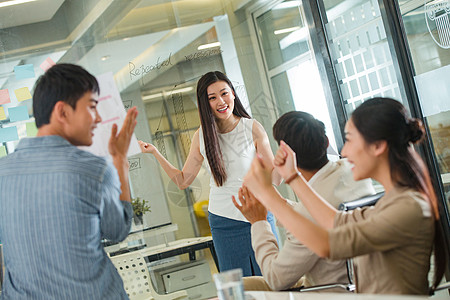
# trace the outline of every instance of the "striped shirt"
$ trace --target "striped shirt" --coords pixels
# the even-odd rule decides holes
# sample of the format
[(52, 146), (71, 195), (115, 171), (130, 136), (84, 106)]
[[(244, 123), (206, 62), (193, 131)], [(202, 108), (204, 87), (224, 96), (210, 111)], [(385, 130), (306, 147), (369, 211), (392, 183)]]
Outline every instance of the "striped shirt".
[(105, 238), (115, 241), (123, 240), (128, 234), (131, 226), (132, 210), (130, 202), (119, 201), (120, 183), (116, 169), (109, 161), (77, 148), (59, 136), (46, 136), (21, 139), (15, 152), (0, 160), (0, 238), (4, 244), (5, 275), (1, 299), (128, 299), (121, 278), (102, 247), (101, 239)]

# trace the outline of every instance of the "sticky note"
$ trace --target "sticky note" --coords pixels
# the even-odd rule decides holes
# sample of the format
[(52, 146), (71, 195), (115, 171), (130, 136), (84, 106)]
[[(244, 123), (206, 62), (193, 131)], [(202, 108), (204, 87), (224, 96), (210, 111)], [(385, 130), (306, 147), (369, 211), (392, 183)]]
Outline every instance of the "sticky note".
[(34, 78), (35, 76), (34, 68), (33, 64), (27, 64), (23, 65), (15, 66), (14, 69), (15, 76), (17, 80), (25, 79), (30, 78)]
[(0, 90), (0, 104), (4, 104), (12, 102), (10, 100), (10, 98), (9, 94), (8, 89), (2, 89), (4, 90)]
[(0, 143), (12, 141), (15, 141), (19, 139), (17, 129), (15, 126), (11, 126), (13, 127), (1, 128), (0, 129)]
[(7, 152), (6, 154), (6, 150), (5, 146), (0, 146), (0, 157), (6, 156)]
[(6, 117), (5, 112), (3, 107), (0, 107), (0, 121), (2, 120), (6, 120)]
[(19, 102), (22, 101), (28, 100), (32, 98), (31, 94), (28, 88), (29, 87), (22, 87), (24, 88), (16, 89), (14, 92)]
[(46, 71), (51, 67), (56, 64), (55, 63), (49, 56), (40, 66), (40, 68), (44, 70), (45, 71)]
[(15, 122), (19, 121), (28, 120), (29, 118), (28, 112), (28, 108), (25, 106), (20, 106), (16, 107), (12, 107), (8, 108), (8, 110), (10, 122)]
[(35, 137), (37, 134), (37, 130), (38, 132), (35, 122), (28, 122), (30, 123), (26, 123), (26, 128), (27, 136), (30, 137)]

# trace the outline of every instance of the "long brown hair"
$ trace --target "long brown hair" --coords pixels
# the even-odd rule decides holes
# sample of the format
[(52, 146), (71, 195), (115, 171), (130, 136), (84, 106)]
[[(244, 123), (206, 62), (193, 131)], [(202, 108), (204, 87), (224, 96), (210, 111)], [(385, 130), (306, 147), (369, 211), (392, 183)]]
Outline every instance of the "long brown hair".
[(251, 118), (249, 114), (246, 111), (235, 91), (234, 87), (228, 77), (220, 71), (214, 71), (207, 73), (200, 78), (197, 85), (197, 98), (199, 113), (203, 134), (203, 139), (205, 143), (205, 151), (212, 174), (217, 186), (221, 186), (225, 183), (227, 176), (222, 154), (219, 143), (218, 133), (215, 118), (211, 110), (207, 93), (207, 88), (212, 84), (219, 81), (223, 81), (227, 83), (235, 96), (233, 114), (239, 117)]
[(434, 282), (431, 289), (435, 289), (441, 280), (445, 270), (445, 258), (442, 229), (439, 223), (439, 214), (436, 194), (435, 194), (428, 171), (423, 160), (416, 152), (411, 144), (418, 144), (424, 139), (425, 131), (421, 120), (413, 118), (409, 118), (406, 108), (399, 102), (393, 99), (387, 98), (374, 98), (363, 103), (354, 111), (351, 118), (357, 129), (368, 144), (383, 140), (387, 142), (389, 149), (389, 160), (391, 177), (397, 185), (412, 188), (424, 194), (432, 209), (435, 222), (435, 237), (434, 241), (435, 263), (436, 268)]

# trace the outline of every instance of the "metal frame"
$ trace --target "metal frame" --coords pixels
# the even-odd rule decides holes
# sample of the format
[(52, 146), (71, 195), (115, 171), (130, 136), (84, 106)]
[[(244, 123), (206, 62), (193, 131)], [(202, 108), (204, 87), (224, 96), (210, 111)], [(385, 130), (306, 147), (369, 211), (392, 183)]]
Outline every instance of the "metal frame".
[[(321, 77), (335, 135), (339, 149), (343, 146), (344, 127), (348, 117), (344, 107), (337, 78), (335, 74), (332, 60), (328, 46), (328, 42), (324, 25), (327, 20), (323, 0), (302, 0), (307, 25), (308, 23), (310, 36), (316, 61)], [(399, 79), (399, 87), (407, 102), (412, 116), (423, 120), (427, 120), (423, 115), (414, 79), (415, 73), (405, 31), (403, 25), (398, 1), (386, 0), (378, 0), (382, 19), (393, 61), (395, 70)], [(424, 159), (430, 172), (434, 188), (437, 194), (441, 221), (441, 225), (444, 231), (444, 236), (447, 248), (450, 249), (450, 219), (448, 207), (445, 198), (444, 189), (429, 129), (427, 122), (424, 122), (427, 138), (425, 143), (417, 148)], [(450, 260), (447, 265), (447, 274), (450, 269)]]
[[(322, 85), (328, 110), (330, 117), (338, 151), (343, 147), (344, 128), (347, 118), (339, 90), (330, 55), (328, 51), (327, 42), (319, 11), (319, 7), (316, 0), (302, 0), (303, 12), (302, 17), (304, 17), (309, 31), (309, 38), (310, 52), (283, 63), (270, 71), (265, 63), (265, 54), (260, 43), (259, 36), (256, 42), (266, 74), (267, 83), (270, 87), (270, 92), (274, 100), (276, 98), (273, 93), (274, 90), (270, 79), (276, 73), (281, 73), (281, 70), (285, 70), (293, 64), (297, 64), (309, 57), (313, 56), (321, 77)], [(256, 22), (256, 18), (269, 10), (282, 1), (272, 1), (256, 8), (250, 14), (253, 20), (254, 27), (253, 31), (255, 36), (257, 36)]]
[[(377, 0), (380, 7), (381, 15), (393, 61), (395, 70), (399, 79), (399, 88), (404, 95), (409, 107), (412, 116), (423, 120), (427, 120), (423, 116), (414, 78), (415, 73), (412, 64), (411, 53), (406, 39), (407, 37), (403, 26), (400, 9), (398, 1), (388, 0)], [(337, 77), (335, 76), (333, 63), (328, 48), (328, 42), (324, 25), (327, 21), (323, 0), (303, 0), (304, 8), (307, 21), (310, 27), (310, 35), (313, 40), (315, 54), (317, 63), (324, 81), (324, 87), (328, 85), (329, 88), (325, 90), (327, 98), (334, 100), (329, 105), (334, 105), (335, 111), (335, 115), (330, 111), (333, 121), (337, 122), (343, 137), (343, 130), (348, 117), (344, 108), (342, 99), (339, 88)], [(444, 231), (444, 236), (447, 249), (450, 249), (450, 219), (449, 212), (445, 198), (444, 189), (440, 175), (439, 167), (435, 156), (429, 128), (426, 121), (424, 122), (427, 136), (426, 142), (419, 147), (418, 150), (425, 161), (430, 172), (434, 188), (437, 194), (441, 221), (441, 225)], [(449, 275), (450, 265), (450, 261), (447, 264), (447, 275)]]
[(303, 3), (306, 21), (309, 27), (310, 38), (313, 45), (312, 49), (313, 49), (317, 66), (321, 75), (322, 83), (335, 137), (337, 146), (339, 152), (342, 148), (344, 143), (344, 129), (347, 117), (340, 92), (337, 78), (335, 74), (331, 56), (329, 52), (328, 41), (325, 30), (324, 25), (327, 21), (325, 13), (320, 13), (325, 11), (322, 1), (316, 0), (303, 0)]
[[(414, 79), (415, 74), (412, 62), (412, 58), (407, 40), (407, 36), (403, 25), (402, 18), (398, 1), (386, 0), (378, 0), (382, 18), (395, 67), (402, 84), (410, 110), (412, 116), (424, 120), (426, 120), (422, 113), (421, 106)], [(418, 150), (425, 161), (430, 172), (430, 176), (439, 201), (438, 202), (440, 217), (440, 222), (443, 229), (446, 248), (450, 250), (450, 220), (448, 208), (445, 198), (444, 189), (437, 160), (435, 154), (430, 132), (427, 122), (423, 122), (426, 130), (426, 138), (425, 143), (418, 147)], [(448, 261), (446, 273), (448, 274), (450, 269), (450, 261)]]
[[(276, 116), (274, 121), (280, 117), (283, 112), (280, 109), (279, 104), (273, 88), (271, 78), (276, 75), (280, 74), (284, 71), (290, 66), (296, 63), (300, 60), (299, 57), (294, 58), (289, 61), (285, 62), (278, 66), (272, 69), (268, 68), (266, 56), (258, 31), (257, 18), (265, 13), (269, 11), (278, 4), (284, 0), (272, 0), (259, 6), (249, 11), (249, 17), (251, 18), (253, 26), (253, 32), (255, 40), (257, 47), (254, 49), (258, 49), (258, 54), (260, 58), (265, 72), (265, 76), (269, 90), (270, 95), (272, 99), (272, 104), (275, 109)], [(290, 105), (294, 106), (293, 101)]]

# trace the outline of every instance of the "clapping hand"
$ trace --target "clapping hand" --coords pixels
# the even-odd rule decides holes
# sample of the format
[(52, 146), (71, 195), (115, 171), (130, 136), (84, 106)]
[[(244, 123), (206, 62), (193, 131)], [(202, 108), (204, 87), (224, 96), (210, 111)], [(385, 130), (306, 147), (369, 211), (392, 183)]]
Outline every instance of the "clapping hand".
[(245, 186), (244, 186), (239, 189), (238, 195), (241, 205), (238, 204), (234, 196), (232, 196), (232, 200), (234, 204), (250, 223), (252, 224), (258, 221), (266, 220), (267, 216), (267, 209), (257, 200), (253, 194), (251, 194)]
[(297, 172), (297, 168), (296, 155), (294, 151), (283, 141), (281, 141), (280, 146), (275, 156), (274, 161), (274, 165), (277, 172), (285, 179), (290, 177)]
[(118, 156), (126, 158), (132, 135), (133, 135), (134, 130), (137, 123), (136, 119), (138, 114), (137, 108), (132, 106), (128, 111), (121, 129), (118, 134), (118, 128), (117, 124), (113, 124), (111, 132), (111, 136), (109, 140), (108, 148), (110, 153), (112, 157)]
[(262, 159), (259, 155), (257, 155), (253, 160), (248, 172), (244, 178), (244, 184), (249, 191), (258, 199), (261, 199), (265, 189), (272, 188), (272, 168), (266, 167)]

